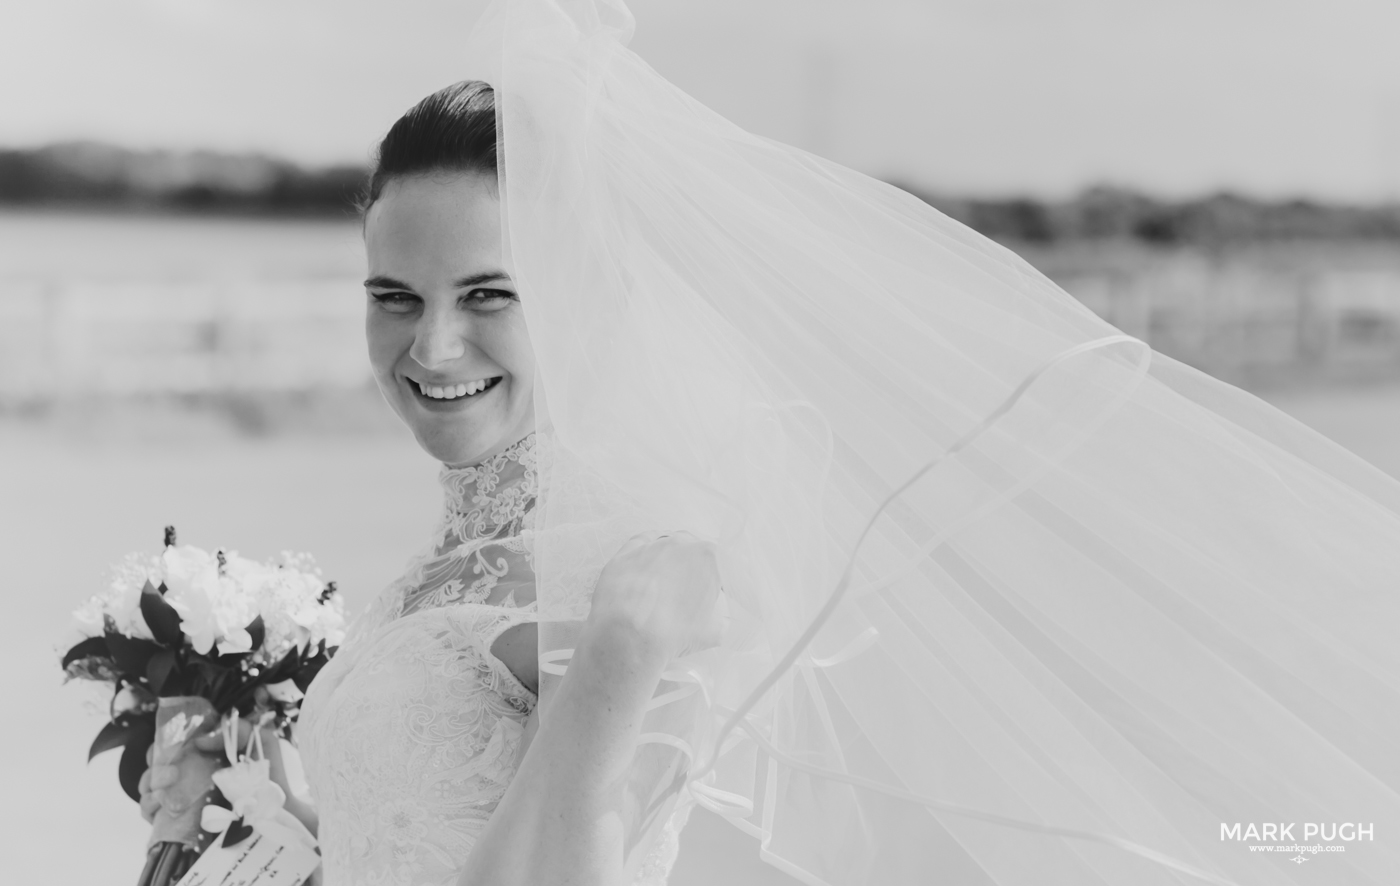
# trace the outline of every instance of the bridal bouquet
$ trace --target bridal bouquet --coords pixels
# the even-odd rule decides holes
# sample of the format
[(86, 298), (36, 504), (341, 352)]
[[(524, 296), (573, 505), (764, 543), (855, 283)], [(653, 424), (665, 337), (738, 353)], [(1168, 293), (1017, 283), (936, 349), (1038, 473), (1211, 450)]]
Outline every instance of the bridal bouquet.
[(88, 756), (123, 747), (119, 768), (120, 786), (134, 799), (139, 799), (138, 785), (149, 761), (172, 765), (183, 757), (180, 782), (163, 790), (161, 807), (155, 819), (142, 885), (163, 886), (178, 879), (210, 839), (199, 827), (205, 805), (230, 806), (216, 786), (215, 772), (224, 765), (215, 756), (186, 751), (189, 743), (239, 716), (272, 724), (279, 735), (289, 737), (304, 690), (340, 644), (344, 633), (343, 605), (333, 583), (324, 583), (309, 556), (284, 553), (280, 561), (261, 563), (221, 550), (211, 553), (192, 546), (177, 546), (173, 527), (166, 527), (164, 551), (154, 555), (131, 554), (114, 568), (110, 586), (74, 612), (83, 638), (61, 658), (66, 678), (95, 681), (110, 687), (109, 720), (95, 738)]

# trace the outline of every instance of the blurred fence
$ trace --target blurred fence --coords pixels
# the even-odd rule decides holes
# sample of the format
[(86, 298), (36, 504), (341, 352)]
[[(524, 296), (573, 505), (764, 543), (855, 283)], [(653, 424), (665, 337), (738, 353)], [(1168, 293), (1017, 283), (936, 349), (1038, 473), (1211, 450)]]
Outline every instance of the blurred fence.
[(1225, 379), (1244, 383), (1334, 378), (1351, 380), (1400, 376), (1400, 268), (1276, 267), (1240, 262), (1219, 263), (1203, 259), (1181, 258), (1143, 268), (1051, 271), (1056, 282), (1114, 326), (1151, 344), (1156, 350)]
[[(0, 401), (12, 403), (74, 396), (342, 389), (363, 385), (370, 379), (364, 343), (362, 286), (353, 279), (311, 279), (276, 282), (181, 283), (83, 282), (0, 284)], [(1224, 378), (1238, 382), (1318, 376), (1400, 376), (1400, 268), (1272, 267), (1244, 262), (1223, 263), (1187, 258), (1123, 268), (1046, 261), (1045, 270), (1072, 294), (1121, 330), (1145, 340), (1158, 350)]]
[(131, 282), (36, 284), (0, 288), (0, 398), (10, 401), (85, 395), (309, 390), (359, 386), (370, 378), (363, 333), (364, 295), (358, 279), (269, 282), (245, 281), (227, 283)]

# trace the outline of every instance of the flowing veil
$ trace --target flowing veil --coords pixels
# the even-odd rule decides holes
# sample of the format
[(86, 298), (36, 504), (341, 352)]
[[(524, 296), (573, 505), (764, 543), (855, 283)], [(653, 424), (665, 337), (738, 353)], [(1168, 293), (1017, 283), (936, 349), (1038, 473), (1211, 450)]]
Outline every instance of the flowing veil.
[[(628, 536), (647, 528), (684, 528), (718, 542), (729, 625), (722, 646), (675, 663), (662, 685), (643, 741), (680, 759), (691, 795), (761, 841), (763, 858), (808, 884), (958, 883), (1015, 886), (1212, 883), (1271, 886), (1304, 881), (1382, 885), (1400, 872), (1400, 483), (1252, 396), (1162, 355), (1112, 327), (1013, 254), (897, 189), (807, 153), (742, 131), (675, 88), (626, 48), (633, 21), (620, 0), (500, 0), (463, 46), (463, 73), (495, 86), (507, 254), (538, 359), (541, 500), (533, 540), (541, 614), (541, 670), (561, 673), (600, 568)], [(1300, 867), (1234, 839), (1263, 823), (1293, 823), (1292, 842), (1305, 842), (1304, 823), (1360, 825), (1359, 838)], [(703, 715), (678, 715), (687, 693)]]

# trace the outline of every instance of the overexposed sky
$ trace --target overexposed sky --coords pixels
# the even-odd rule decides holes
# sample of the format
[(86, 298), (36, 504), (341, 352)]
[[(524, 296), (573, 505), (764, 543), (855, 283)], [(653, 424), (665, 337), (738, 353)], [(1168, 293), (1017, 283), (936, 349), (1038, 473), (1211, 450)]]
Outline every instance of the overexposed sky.
[[(750, 130), (804, 147), (869, 173), (955, 193), (1035, 193), (1054, 197), (1094, 182), (1114, 182), (1175, 196), (1228, 188), (1264, 196), (1308, 196), (1364, 200), (1400, 197), (1400, 0), (631, 0), (639, 24), (632, 48), (681, 87)], [(5, 0), (0, 15), (0, 146), (29, 146), (56, 139), (98, 138), (132, 146), (266, 150), (306, 162), (361, 161), (394, 118), (424, 94), (461, 77), (456, 49), (485, 0)]]

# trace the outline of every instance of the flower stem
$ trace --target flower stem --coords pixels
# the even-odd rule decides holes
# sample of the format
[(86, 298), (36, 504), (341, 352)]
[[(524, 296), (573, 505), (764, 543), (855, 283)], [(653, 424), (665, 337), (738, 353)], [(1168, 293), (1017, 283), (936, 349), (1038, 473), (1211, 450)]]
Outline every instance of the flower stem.
[(176, 881), (173, 875), (176, 863), (179, 858), (183, 845), (177, 842), (164, 842), (159, 845), (159, 859), (151, 881), (151, 886), (169, 886)]
[(163, 844), (158, 844), (149, 848), (146, 862), (141, 874), (137, 882), (137, 886), (151, 886), (155, 872), (158, 866), (161, 855)]

